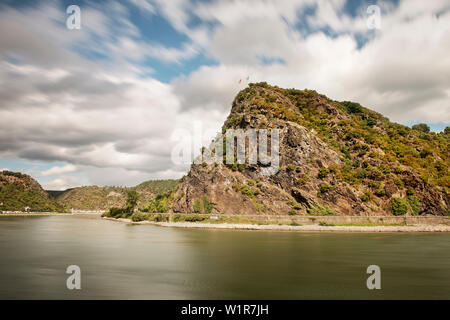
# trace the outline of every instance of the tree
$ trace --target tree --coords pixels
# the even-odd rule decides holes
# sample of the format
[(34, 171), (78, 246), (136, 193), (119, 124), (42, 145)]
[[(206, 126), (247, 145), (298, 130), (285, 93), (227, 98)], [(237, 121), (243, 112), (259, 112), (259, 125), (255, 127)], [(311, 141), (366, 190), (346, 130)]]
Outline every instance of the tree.
[(412, 126), (413, 131), (414, 130), (421, 131), (426, 133), (430, 132), (430, 128), (427, 124), (423, 123), (419, 124), (417, 124)]
[(362, 106), (358, 103), (353, 102), (349, 101), (345, 101), (341, 102), (341, 104), (346, 107), (347, 111), (350, 113), (360, 113), (363, 111)]
[(401, 198), (393, 198), (391, 202), (391, 209), (392, 213), (396, 216), (405, 215), (408, 209), (408, 208), (405, 200)]
[(131, 190), (130, 189), (127, 193), (126, 208), (127, 212), (131, 213), (129, 214), (133, 213), (134, 210), (137, 204), (137, 203), (139, 196), (135, 189)]
[(450, 134), (450, 127), (448, 126), (444, 129), (444, 133), (446, 134)]

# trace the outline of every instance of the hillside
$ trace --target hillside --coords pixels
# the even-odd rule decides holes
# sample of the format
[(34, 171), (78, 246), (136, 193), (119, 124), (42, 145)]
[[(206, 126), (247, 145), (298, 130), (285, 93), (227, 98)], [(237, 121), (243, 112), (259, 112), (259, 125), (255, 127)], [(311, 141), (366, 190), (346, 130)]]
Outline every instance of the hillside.
[(202, 212), (244, 214), (294, 214), (325, 215), (330, 214), (349, 215), (446, 215), (450, 213), (450, 192), (449, 153), (450, 130), (440, 133), (429, 133), (426, 126), (414, 126), (414, 129), (391, 122), (385, 117), (356, 103), (347, 101), (339, 102), (311, 90), (283, 89), (258, 82), (241, 91), (234, 100), (230, 114), (223, 125), (222, 133), (229, 129), (265, 129), (276, 128), (280, 130), (280, 165), (276, 174), (269, 176), (261, 176), (262, 163), (241, 165), (209, 164), (193, 164), (172, 197), (171, 212)]
[(60, 211), (61, 209), (57, 202), (53, 199), (44, 191), (39, 183), (27, 175), (16, 172), (2, 171), (0, 174), (0, 211), (25, 211), (26, 206), (31, 211), (37, 212), (52, 211)]
[(151, 180), (142, 183), (135, 187), (131, 188), (104, 186), (88, 186), (69, 189), (65, 191), (48, 191), (57, 201), (68, 210), (72, 209), (79, 210), (104, 210), (113, 207), (121, 207), (125, 206), (128, 189), (136, 189), (139, 195), (138, 207), (144, 207), (159, 194), (169, 192), (175, 189), (178, 181), (176, 180)]

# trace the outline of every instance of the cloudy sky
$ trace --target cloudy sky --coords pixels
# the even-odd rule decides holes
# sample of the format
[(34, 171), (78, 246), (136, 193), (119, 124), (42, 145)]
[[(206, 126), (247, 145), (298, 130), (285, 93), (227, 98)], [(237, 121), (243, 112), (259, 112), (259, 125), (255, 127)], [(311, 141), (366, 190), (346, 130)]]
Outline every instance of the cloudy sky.
[[(203, 0), (45, 1), (3, 1), (0, 6), (0, 168), (25, 172), (36, 178), (45, 188), (57, 190), (80, 185), (133, 185), (151, 178), (180, 178), (189, 167), (171, 162), (171, 152), (177, 141), (171, 138), (176, 130), (192, 130), (200, 125), (203, 131), (217, 132), (228, 114), (232, 100), (239, 90), (245, 87), (247, 76), (250, 82), (266, 81), (277, 86), (314, 89), (336, 100), (353, 100), (384, 114), (392, 120), (408, 125), (425, 121), (436, 131), (441, 131), (450, 121), (450, 0), (368, 1), (340, 0), (207, 1)], [(73, 3), (81, 8), (81, 29), (68, 29), (66, 8)], [(368, 28), (367, 21), (375, 16), (366, 10), (369, 5), (378, 5), (381, 11), (379, 29)]]

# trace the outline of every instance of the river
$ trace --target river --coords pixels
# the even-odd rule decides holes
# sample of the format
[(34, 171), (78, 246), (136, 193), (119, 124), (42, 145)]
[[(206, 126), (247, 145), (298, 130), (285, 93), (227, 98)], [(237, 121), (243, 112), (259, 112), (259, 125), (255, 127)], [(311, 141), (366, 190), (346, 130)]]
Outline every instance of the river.
[[(450, 233), (318, 233), (168, 228), (145, 225), (131, 225), (103, 220), (97, 216), (81, 215), (20, 217), (0, 217), (0, 299), (450, 299)], [(81, 290), (68, 290), (66, 286), (66, 267), (77, 264), (81, 270)], [(368, 265), (378, 265), (381, 269), (381, 290), (368, 290), (366, 285)]]

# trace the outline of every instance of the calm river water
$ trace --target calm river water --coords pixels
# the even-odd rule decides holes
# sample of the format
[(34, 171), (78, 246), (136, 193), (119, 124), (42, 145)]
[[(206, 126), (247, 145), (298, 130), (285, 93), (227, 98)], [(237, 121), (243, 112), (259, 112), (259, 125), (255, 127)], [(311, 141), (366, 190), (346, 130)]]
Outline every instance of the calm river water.
[[(129, 225), (103, 220), (97, 216), (72, 216), (20, 217), (0, 217), (0, 299), (396, 299), (450, 299), (450, 234), (308, 233), (261, 231), (217, 230), (165, 228), (153, 226)], [(67, 290), (65, 269), (70, 265), (78, 265), (81, 269), (81, 290)], [(368, 290), (366, 286), (366, 267), (377, 264), (381, 269), (381, 290)]]

